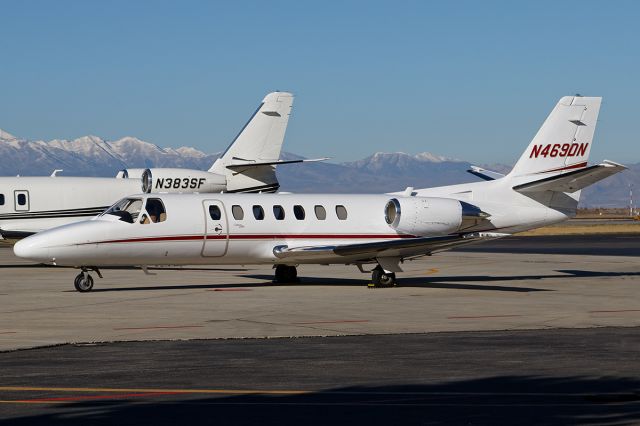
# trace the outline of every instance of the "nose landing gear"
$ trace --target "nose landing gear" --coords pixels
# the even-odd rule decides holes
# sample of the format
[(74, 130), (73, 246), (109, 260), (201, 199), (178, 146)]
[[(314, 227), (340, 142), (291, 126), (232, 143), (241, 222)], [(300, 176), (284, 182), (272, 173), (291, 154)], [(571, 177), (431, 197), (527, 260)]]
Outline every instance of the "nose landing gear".
[(94, 269), (82, 268), (82, 272), (77, 275), (74, 280), (74, 285), (75, 289), (79, 292), (88, 292), (92, 290), (94, 283), (93, 277), (89, 273), (90, 269), (96, 272), (101, 279), (103, 277), (98, 269)]
[(90, 291), (93, 287), (94, 281), (91, 275), (82, 271), (81, 273), (77, 275), (74, 281), (74, 286), (77, 291), (82, 292), (86, 292)]

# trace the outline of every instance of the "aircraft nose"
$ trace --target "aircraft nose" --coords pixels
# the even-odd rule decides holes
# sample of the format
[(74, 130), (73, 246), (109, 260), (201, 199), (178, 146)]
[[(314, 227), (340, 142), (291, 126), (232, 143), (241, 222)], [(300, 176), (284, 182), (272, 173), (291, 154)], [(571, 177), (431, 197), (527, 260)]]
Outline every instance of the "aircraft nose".
[(37, 235), (33, 235), (19, 241), (14, 245), (13, 250), (16, 256), (21, 258), (43, 262), (49, 261), (49, 249), (44, 245), (45, 241)]

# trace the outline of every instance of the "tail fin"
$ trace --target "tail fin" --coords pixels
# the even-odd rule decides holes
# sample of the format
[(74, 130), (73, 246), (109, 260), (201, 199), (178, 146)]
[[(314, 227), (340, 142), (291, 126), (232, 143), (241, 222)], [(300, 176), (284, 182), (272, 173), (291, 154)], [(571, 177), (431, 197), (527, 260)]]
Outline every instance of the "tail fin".
[(591, 147), (602, 97), (594, 97), (568, 96), (560, 99), (535, 136), (528, 147), (512, 170), (507, 176), (511, 178), (526, 176), (535, 179), (564, 173), (586, 167)]
[(275, 191), (279, 187), (275, 174), (275, 167), (271, 165), (258, 166), (239, 172), (227, 167), (239, 163), (262, 163), (275, 162), (279, 159), (291, 110), (294, 98), (292, 94), (287, 92), (272, 92), (265, 97), (258, 108), (220, 158), (215, 161), (209, 171), (227, 176), (227, 187), (229, 192), (254, 190)]

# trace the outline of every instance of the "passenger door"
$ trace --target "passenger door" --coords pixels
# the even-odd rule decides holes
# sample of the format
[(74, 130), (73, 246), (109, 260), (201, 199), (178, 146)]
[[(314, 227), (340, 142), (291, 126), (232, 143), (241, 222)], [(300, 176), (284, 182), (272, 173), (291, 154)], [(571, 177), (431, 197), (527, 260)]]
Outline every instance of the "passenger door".
[(14, 193), (14, 207), (15, 211), (29, 211), (30, 207), (29, 192), (25, 190), (15, 190)]
[(227, 251), (229, 235), (228, 234), (228, 222), (227, 217), (223, 203), (217, 200), (203, 200), (205, 223), (205, 233), (202, 254), (203, 257), (220, 257), (225, 255)]

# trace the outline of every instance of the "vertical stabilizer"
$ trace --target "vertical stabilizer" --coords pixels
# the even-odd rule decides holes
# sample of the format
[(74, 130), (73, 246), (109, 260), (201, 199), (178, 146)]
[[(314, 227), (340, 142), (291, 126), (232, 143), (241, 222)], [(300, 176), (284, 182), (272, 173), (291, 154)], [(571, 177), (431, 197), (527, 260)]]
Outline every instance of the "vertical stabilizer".
[(600, 107), (602, 97), (567, 96), (560, 99), (508, 176), (512, 178), (525, 176), (537, 179), (576, 170), (586, 167), (588, 160)]
[(273, 162), (279, 159), (294, 98), (292, 94), (287, 92), (272, 92), (267, 95), (258, 108), (220, 158), (215, 161), (209, 171), (227, 176), (227, 187), (229, 192), (254, 190), (271, 191), (277, 190), (278, 184), (275, 174), (275, 166), (269, 165), (248, 168), (239, 172), (237, 167), (233, 170), (226, 167), (233, 165), (269, 162)]

